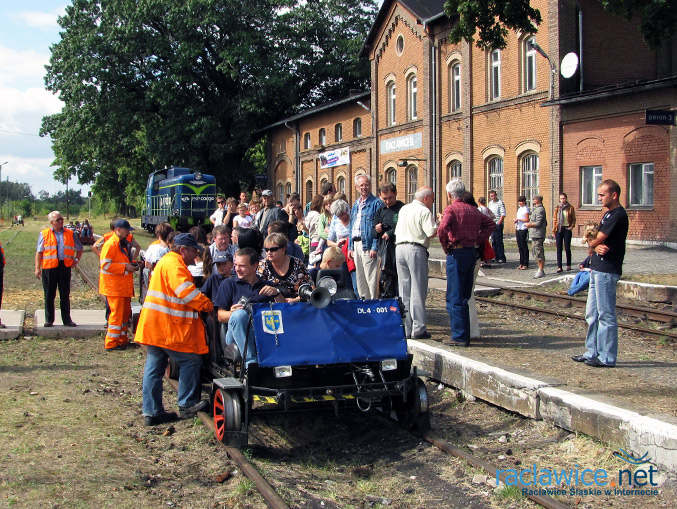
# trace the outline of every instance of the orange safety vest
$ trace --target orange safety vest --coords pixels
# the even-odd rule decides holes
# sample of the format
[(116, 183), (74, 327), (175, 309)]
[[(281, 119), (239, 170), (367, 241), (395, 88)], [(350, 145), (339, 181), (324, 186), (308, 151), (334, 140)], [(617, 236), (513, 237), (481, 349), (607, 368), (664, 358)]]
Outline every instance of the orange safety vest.
[[(42, 262), (42, 269), (49, 269), (58, 267), (57, 242), (56, 235), (52, 227), (42, 230), (43, 244), (44, 248)], [(74, 261), (76, 252), (75, 248), (74, 235), (71, 230), (64, 228), (63, 232), (64, 240), (64, 263), (66, 267), (71, 267)]]
[(133, 273), (125, 273), (125, 264), (130, 263), (129, 259), (122, 251), (120, 245), (120, 238), (116, 235), (112, 235), (105, 243), (101, 251), (99, 281), (99, 293), (106, 296), (132, 297), (134, 293), (134, 284)]
[(141, 343), (180, 352), (203, 354), (208, 353), (204, 326), (199, 311), (210, 312), (213, 308), (212, 302), (194, 286), (193, 279), (180, 254), (171, 251), (160, 259), (154, 270), (143, 306), (135, 336), (135, 341)]

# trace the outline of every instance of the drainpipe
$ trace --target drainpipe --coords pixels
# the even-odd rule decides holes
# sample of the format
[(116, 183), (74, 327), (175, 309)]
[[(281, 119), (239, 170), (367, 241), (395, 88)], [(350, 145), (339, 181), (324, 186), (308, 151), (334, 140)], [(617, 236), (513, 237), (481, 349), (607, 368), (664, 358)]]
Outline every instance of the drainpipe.
[(296, 174), (296, 192), (301, 196), (300, 186), (301, 188), (301, 180), (300, 157), (300, 134), (298, 130), (293, 128), (289, 126), (286, 120), (283, 125), (294, 133), (294, 170)]
[[(430, 75), (432, 80), (430, 89), (431, 93), (431, 97), (429, 102), (431, 109), (431, 123), (430, 134), (431, 138), (430, 143), (431, 152), (428, 161), (428, 166), (431, 173), (431, 187), (436, 198), (438, 196), (437, 171), (438, 142), (437, 138), (438, 126), (438, 106), (437, 73), (437, 47), (433, 39), (430, 55)], [(438, 203), (439, 199), (435, 199), (433, 205), (433, 217), (437, 218)]]
[(579, 90), (582, 91), (584, 90), (584, 83), (583, 79), (584, 75), (583, 66), (583, 13), (581, 8), (577, 2), (578, 14), (578, 27), (579, 37), (578, 44), (579, 56), (578, 54), (579, 62)]

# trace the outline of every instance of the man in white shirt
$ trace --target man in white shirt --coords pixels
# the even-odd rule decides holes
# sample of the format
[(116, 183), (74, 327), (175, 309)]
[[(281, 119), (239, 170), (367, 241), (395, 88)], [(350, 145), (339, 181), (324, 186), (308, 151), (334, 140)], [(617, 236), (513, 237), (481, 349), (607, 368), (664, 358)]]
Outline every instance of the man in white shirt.
[(431, 336), (426, 327), (426, 317), (425, 304), (428, 291), (428, 250), (430, 239), (437, 234), (437, 225), (431, 210), (434, 200), (434, 195), (432, 189), (428, 187), (422, 187), (416, 192), (414, 201), (404, 206), (400, 209), (395, 230), (396, 244), (396, 260), (398, 279), (399, 294), (402, 299), (405, 309), (404, 325), (407, 338), (418, 339), (429, 339)]
[(218, 207), (216, 211), (210, 216), (210, 220), (214, 226), (223, 225), (223, 219), (226, 213), (226, 207), (225, 209), (226, 200), (224, 196), (220, 195), (217, 198), (217, 205)]
[(504, 247), (503, 238), (504, 223), (506, 215), (506, 209), (503, 201), (499, 199), (496, 190), (489, 190), (489, 197), (490, 199), (488, 207), (494, 215), (494, 222), (497, 225), (491, 236), (492, 245), (495, 255), (495, 259), (496, 263), (506, 263), (505, 251)]

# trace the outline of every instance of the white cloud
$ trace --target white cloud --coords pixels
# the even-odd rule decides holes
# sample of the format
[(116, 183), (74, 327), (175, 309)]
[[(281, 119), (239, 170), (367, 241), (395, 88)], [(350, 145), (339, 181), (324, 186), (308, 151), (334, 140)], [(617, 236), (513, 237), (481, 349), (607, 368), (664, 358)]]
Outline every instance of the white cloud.
[(20, 90), (13, 88), (0, 87), (0, 97), (3, 97), (3, 108), (0, 108), (0, 130), (5, 131), (20, 132), (30, 134), (37, 134), (39, 130), (43, 116), (58, 113), (62, 108), (62, 103), (57, 97), (47, 90), (38, 88), (30, 88), (26, 90)]
[(57, 17), (63, 15), (65, 12), (65, 6), (63, 6), (50, 12), (30, 11), (22, 11), (9, 13), (9, 17), (17, 24), (24, 25), (33, 28), (51, 30), (58, 28)]
[(49, 62), (50, 55), (49, 52), (40, 53), (34, 50), (27, 50), (19, 51), (0, 45), (0, 85), (30, 80), (34, 84), (38, 81), (42, 80), (46, 73), (45, 67)]

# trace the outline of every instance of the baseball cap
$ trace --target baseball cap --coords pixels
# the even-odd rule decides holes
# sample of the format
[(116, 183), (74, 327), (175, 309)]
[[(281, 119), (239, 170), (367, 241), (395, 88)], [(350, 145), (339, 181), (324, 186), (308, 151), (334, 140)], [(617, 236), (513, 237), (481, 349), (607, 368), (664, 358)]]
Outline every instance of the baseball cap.
[(214, 256), (213, 259), (213, 263), (220, 263), (229, 262), (227, 261), (233, 262), (233, 257), (231, 253), (227, 252), (220, 252)]
[(127, 220), (123, 219), (118, 219), (115, 224), (115, 228), (124, 228), (129, 230), (133, 230), (136, 228), (131, 227), (130, 223)]
[(268, 189), (267, 189), (262, 192), (262, 196), (271, 196), (272, 198), (273, 194), (272, 191)]
[(188, 233), (182, 233), (175, 236), (173, 240), (174, 245), (180, 246), (193, 247), (202, 252), (204, 248), (198, 244), (194, 236)]

